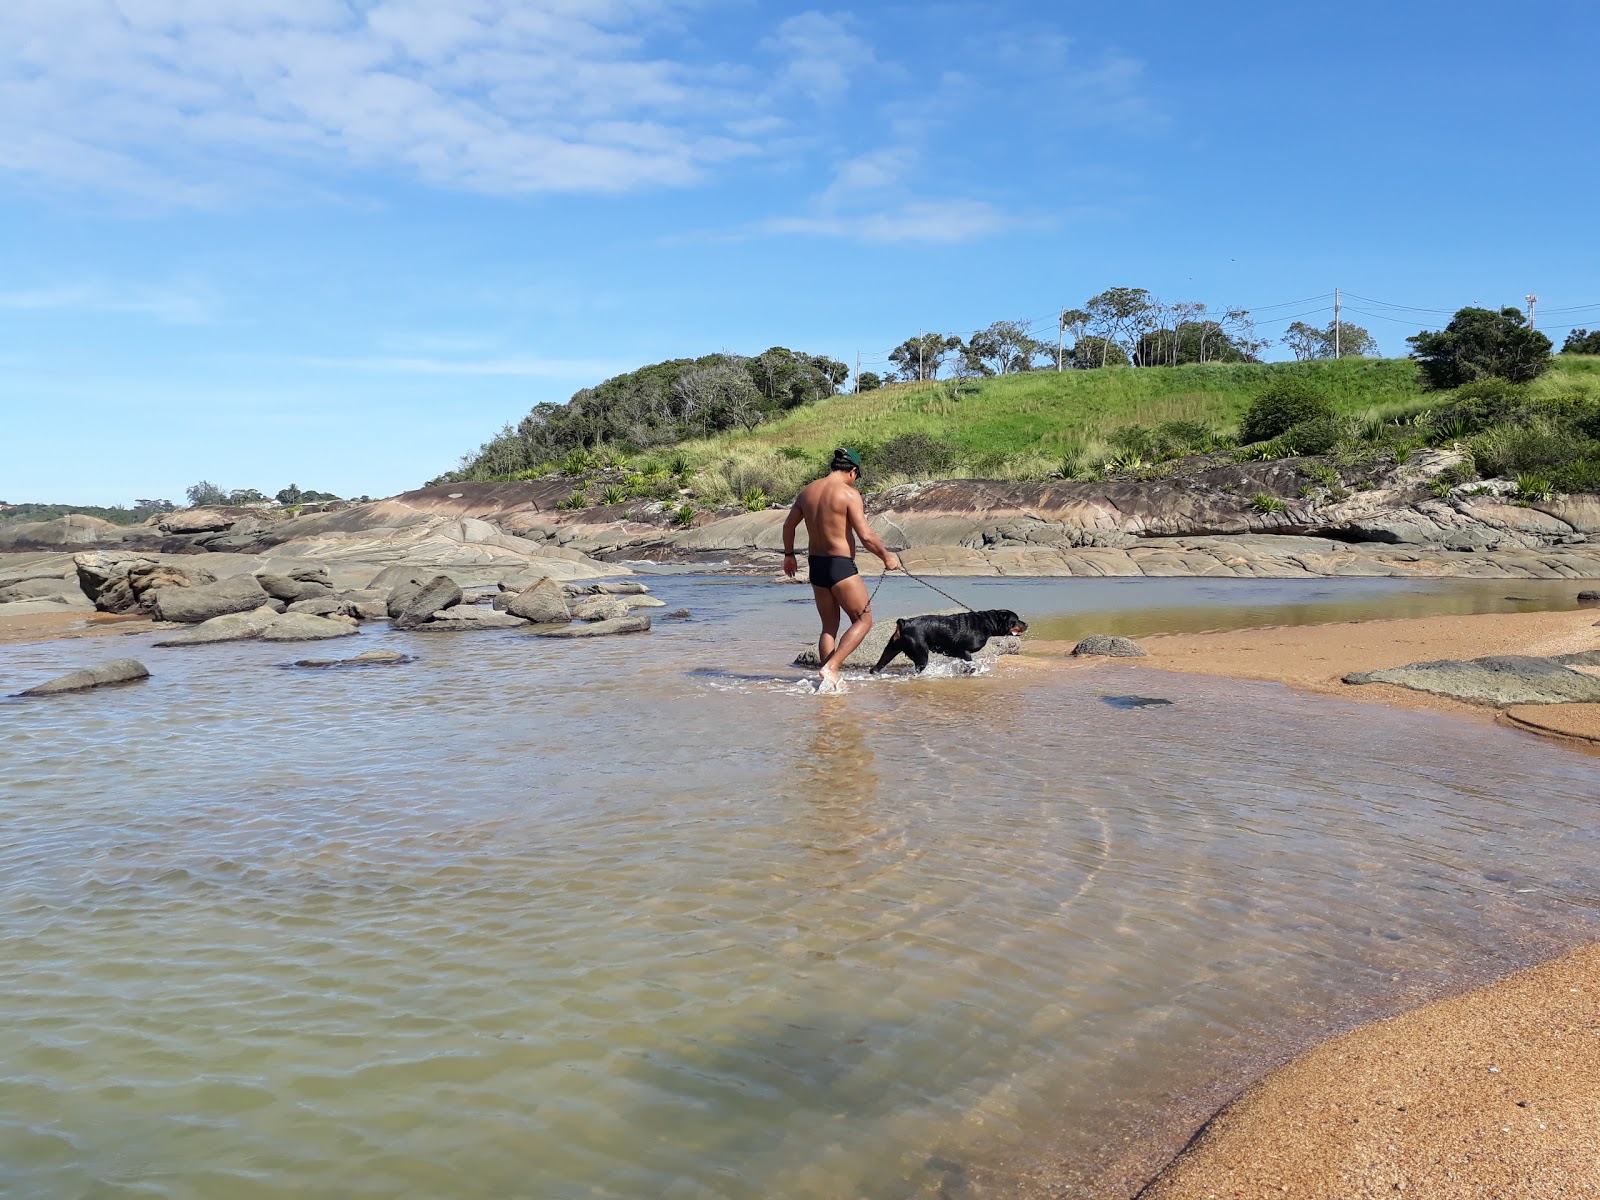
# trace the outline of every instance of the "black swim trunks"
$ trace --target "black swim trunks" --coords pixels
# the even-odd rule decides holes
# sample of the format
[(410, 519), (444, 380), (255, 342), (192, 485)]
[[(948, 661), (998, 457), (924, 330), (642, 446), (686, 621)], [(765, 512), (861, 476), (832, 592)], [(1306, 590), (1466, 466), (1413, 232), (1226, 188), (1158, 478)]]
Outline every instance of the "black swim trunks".
[(808, 555), (808, 562), (810, 583), (815, 587), (831, 588), (841, 581), (860, 574), (853, 557), (842, 556)]

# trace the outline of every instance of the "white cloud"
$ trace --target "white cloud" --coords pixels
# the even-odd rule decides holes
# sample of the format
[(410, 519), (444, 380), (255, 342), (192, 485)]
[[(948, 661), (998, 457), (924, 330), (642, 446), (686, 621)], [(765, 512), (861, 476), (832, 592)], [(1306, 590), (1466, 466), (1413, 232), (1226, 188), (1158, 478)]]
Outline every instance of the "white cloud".
[(876, 66), (872, 46), (848, 30), (849, 18), (845, 15), (829, 15), (812, 10), (784, 20), (774, 35), (763, 41), (762, 48), (783, 56), (788, 60), (782, 74), (782, 84), (803, 93), (818, 103), (837, 101), (849, 90), (853, 74)]
[(7, 0), (0, 68), (0, 166), (66, 183), (99, 185), (185, 202), (206, 201), (240, 182), (236, 163), (299, 161), (349, 168), (404, 169), (437, 184), (496, 192), (542, 191), (601, 192), (691, 182), (710, 164), (756, 149), (726, 128), (730, 120), (748, 121), (761, 104), (724, 83), (725, 74), (646, 55), (642, 33), (673, 9), (670, 0), (227, 0)]

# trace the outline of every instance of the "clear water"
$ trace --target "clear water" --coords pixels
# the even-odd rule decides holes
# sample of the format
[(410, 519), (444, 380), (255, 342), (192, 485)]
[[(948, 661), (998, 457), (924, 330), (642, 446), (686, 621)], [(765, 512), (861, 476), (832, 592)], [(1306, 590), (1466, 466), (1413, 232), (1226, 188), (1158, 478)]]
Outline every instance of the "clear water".
[[(999, 1197), (1084, 1187), (1107, 1197), (1137, 1186), (1251, 1071), (1352, 1022), (1488, 977), (1595, 935), (1597, 760), (1476, 722), (1301, 695), (1282, 688), (1114, 667), (1062, 673), (994, 667), (972, 677), (859, 681), (846, 697), (814, 697), (785, 663), (815, 629), (805, 589), (678, 576), (657, 581), (660, 597), (695, 614), (643, 637), (560, 644), (511, 633), (408, 635), (380, 631), (310, 648), (244, 644), (150, 650), (151, 635), (0, 648), (0, 688), (8, 692), (75, 665), (134, 653), (154, 671), (148, 683), (46, 701), (0, 703), (0, 911), (6, 983), (0, 990), (0, 1194), (23, 1197)], [(1049, 636), (1430, 611), (1481, 611), (1565, 602), (1572, 585), (941, 580), (974, 605), (1016, 607)], [(420, 656), (405, 666), (314, 672), (277, 663), (392, 644)], [(893, 580), (876, 605), (886, 616), (924, 602), (910, 583)], [(1133, 692), (1170, 698), (1171, 706), (1124, 709), (1106, 699)]]

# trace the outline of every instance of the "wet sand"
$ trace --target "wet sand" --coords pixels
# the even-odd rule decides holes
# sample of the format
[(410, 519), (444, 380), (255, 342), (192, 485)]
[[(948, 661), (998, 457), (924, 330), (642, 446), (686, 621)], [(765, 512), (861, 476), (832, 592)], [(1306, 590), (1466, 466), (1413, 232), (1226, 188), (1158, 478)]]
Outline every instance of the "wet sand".
[(1352, 1200), (1374, 1197), (1543, 1197), (1600, 1195), (1600, 946), (1589, 946), (1468, 994), (1436, 1002), (1331, 1040), (1267, 1076), (1215, 1116), (1190, 1146), (1140, 1196), (1142, 1200), (1210, 1200), (1225, 1197), (1306, 1197)]
[(154, 627), (155, 623), (146, 615), (122, 615), (75, 612), (49, 613), (40, 612), (0, 619), (0, 644), (20, 643), (144, 632)]

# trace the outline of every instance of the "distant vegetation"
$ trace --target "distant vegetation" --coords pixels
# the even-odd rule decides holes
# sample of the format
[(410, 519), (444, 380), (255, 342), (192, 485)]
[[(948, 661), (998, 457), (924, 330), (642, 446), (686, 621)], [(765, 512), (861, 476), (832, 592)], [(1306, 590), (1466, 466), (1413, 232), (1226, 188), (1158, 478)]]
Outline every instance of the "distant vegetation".
[[(1600, 358), (1583, 356), (1592, 336), (1577, 330), (1560, 355), (1513, 310), (1461, 309), (1442, 330), (1418, 332), (1409, 360), (1363, 357), (1375, 344), (1359, 326), (1317, 328), (1294, 322), (1285, 339), (1298, 361), (1263, 364), (1245, 312), (1210, 313), (1201, 305), (1156, 305), (1142, 289), (1111, 289), (1063, 316), (1073, 339), (1056, 370), (1056, 347), (1032, 338), (1024, 321), (1001, 321), (967, 336), (922, 332), (889, 353), (898, 381), (864, 372), (854, 393), (835, 394), (844, 368), (831, 360), (778, 349), (753, 359), (726, 355), (656, 364), (578, 393), (570, 406), (543, 405), (436, 482), (570, 476), (577, 480), (567, 507), (658, 500), (682, 515), (687, 502), (706, 508), (785, 502), (821, 470), (835, 445), (852, 444), (864, 454), (868, 487), (942, 476), (1013, 479), (1161, 477), (1183, 456), (1208, 453), (1250, 460), (1322, 457), (1320, 471), (1401, 461), (1423, 447), (1458, 446), (1467, 456), (1450, 483), (1497, 475), (1517, 480), (1524, 497), (1559, 491), (1600, 491)], [(764, 358), (787, 365), (790, 387), (763, 389), (750, 368)], [(745, 395), (747, 403), (690, 410), (682, 402), (689, 396)]]
[(0, 504), (0, 520), (23, 522), (35, 522), (51, 520), (71, 514), (86, 515), (120, 525), (133, 525), (141, 523), (154, 514), (174, 510), (169, 501), (140, 500), (133, 507), (32, 503)]

